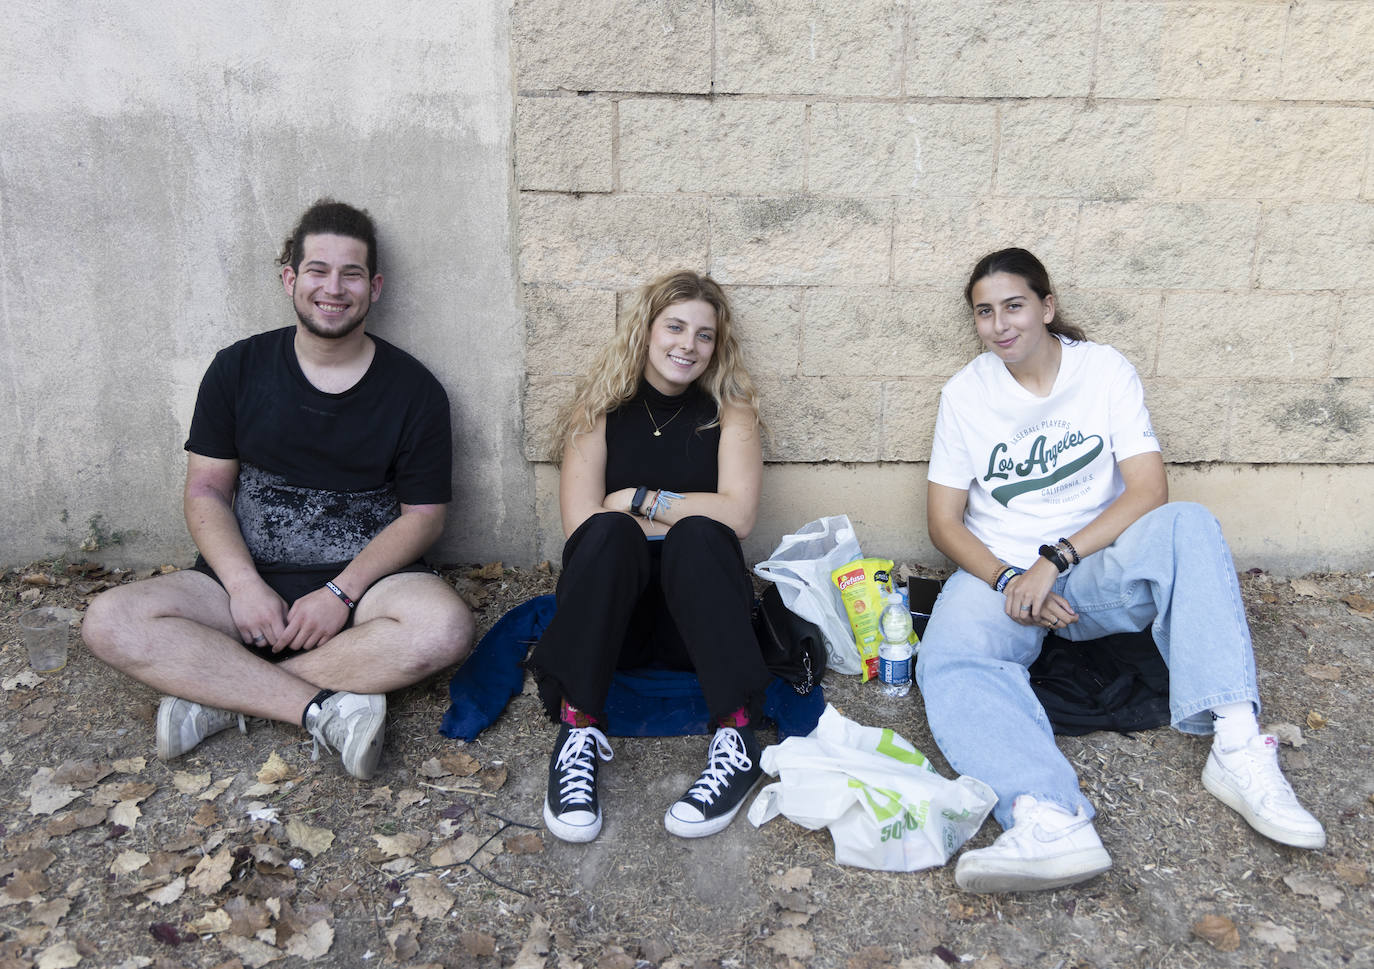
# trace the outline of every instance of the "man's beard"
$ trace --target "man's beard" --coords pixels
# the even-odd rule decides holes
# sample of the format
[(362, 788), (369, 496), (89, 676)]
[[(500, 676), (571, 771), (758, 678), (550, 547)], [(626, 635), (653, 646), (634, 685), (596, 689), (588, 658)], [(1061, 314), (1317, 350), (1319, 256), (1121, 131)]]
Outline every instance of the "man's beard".
[(306, 314), (297, 307), (296, 314), (301, 324), (311, 334), (324, 339), (341, 339), (347, 336), (363, 324), (370, 310), (370, 306), (355, 319), (342, 328), (335, 330), (324, 330)]

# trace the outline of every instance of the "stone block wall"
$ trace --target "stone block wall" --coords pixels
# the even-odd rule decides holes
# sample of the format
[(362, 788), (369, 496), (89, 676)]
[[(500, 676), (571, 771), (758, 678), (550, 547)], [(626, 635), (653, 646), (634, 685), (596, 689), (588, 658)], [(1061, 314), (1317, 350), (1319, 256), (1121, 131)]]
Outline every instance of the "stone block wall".
[[(903, 502), (864, 537), (866, 550), (928, 558), (922, 499), (938, 387), (979, 350), (960, 293), (971, 263), (990, 249), (1022, 244), (1047, 262), (1067, 310), (1095, 339), (1117, 345), (1140, 370), (1168, 461), (1193, 463), (1182, 493), (1232, 496), (1215, 510), (1247, 533), (1231, 536), (1237, 549), (1276, 567), (1348, 566), (1374, 544), (1374, 510), (1360, 496), (1374, 480), (1374, 341), (1354, 307), (1374, 284), (1374, 6), (1352, 0), (1186, 2), (1129, 0), (516, 0), (513, 10), (518, 269), (526, 317), (525, 456), (543, 461), (552, 417), (613, 322), (614, 307), (633, 286), (678, 265), (709, 270), (739, 305), (740, 330), (774, 436), (767, 446), (766, 514), (749, 551), (765, 553), (785, 529), (843, 509), (859, 520), (885, 495)], [(1330, 530), (1275, 544), (1242, 508), (1270, 505), (1291, 480), (1281, 465), (1320, 465), (1315, 502), (1335, 509)], [(540, 470), (542, 550), (557, 553), (556, 473)], [(1244, 482), (1245, 491), (1200, 483), (1210, 472)], [(793, 473), (836, 461), (853, 466), (840, 475)]]

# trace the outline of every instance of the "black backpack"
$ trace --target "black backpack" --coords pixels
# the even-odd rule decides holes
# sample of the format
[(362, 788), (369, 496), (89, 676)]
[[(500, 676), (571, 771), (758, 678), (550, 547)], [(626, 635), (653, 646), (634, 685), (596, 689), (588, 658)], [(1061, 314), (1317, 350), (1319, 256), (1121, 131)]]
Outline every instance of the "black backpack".
[(1124, 733), (1155, 728), (1170, 723), (1168, 671), (1148, 628), (1139, 632), (1116, 634), (1092, 641), (1074, 642), (1051, 635), (1046, 636), (1039, 656), (1029, 669), (1031, 685), (1051, 721), (1055, 733), (1076, 736), (1099, 730), (1113, 730)]

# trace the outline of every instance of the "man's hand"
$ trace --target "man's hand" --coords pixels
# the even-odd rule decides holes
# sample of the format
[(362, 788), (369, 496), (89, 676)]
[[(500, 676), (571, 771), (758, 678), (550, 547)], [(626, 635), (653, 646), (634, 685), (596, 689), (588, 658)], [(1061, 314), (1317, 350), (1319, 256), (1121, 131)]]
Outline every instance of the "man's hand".
[(287, 624), (287, 608), (284, 600), (259, 578), (255, 581), (230, 592), (230, 612), (241, 639), (246, 644), (262, 647), (277, 644)]
[(287, 624), (280, 638), (274, 645), (274, 653), (283, 649), (310, 650), (320, 646), (342, 630), (348, 619), (350, 611), (345, 603), (325, 587), (297, 599), (287, 614)]
[(1063, 597), (1051, 591), (1059, 575), (1054, 565), (1044, 558), (1040, 558), (1024, 573), (1013, 577), (1007, 584), (1004, 591), (1006, 615), (1022, 625), (1043, 627), (1052, 631), (1078, 621), (1077, 613)]

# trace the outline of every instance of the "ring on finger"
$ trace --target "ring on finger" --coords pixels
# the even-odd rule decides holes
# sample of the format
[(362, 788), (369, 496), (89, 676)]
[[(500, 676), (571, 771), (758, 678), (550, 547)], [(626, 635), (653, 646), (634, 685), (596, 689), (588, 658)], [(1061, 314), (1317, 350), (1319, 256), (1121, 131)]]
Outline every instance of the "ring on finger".
[(1024, 612), (1029, 612), (1032, 608), (1028, 605), (1024, 605), (1020, 607), (1019, 611)]

